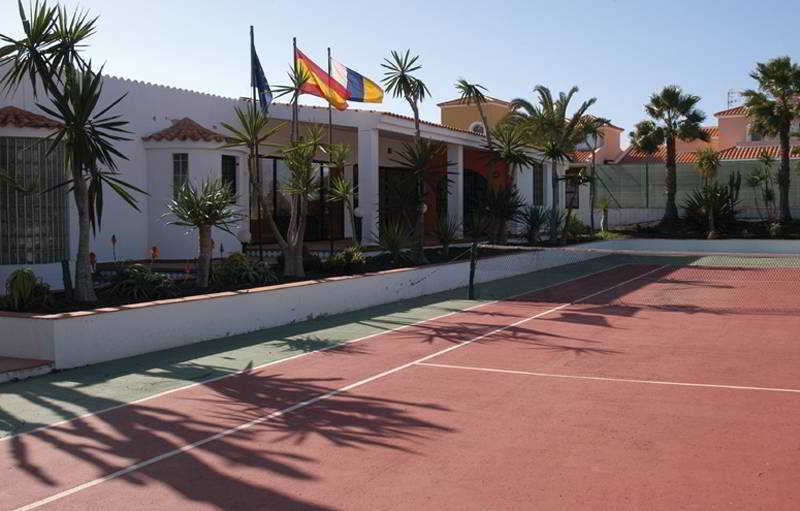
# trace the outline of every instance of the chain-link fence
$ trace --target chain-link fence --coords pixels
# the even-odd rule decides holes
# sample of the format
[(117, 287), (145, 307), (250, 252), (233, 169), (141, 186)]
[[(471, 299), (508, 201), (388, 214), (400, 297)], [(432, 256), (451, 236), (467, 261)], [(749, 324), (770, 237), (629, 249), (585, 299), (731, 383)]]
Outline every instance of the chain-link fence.
[[(664, 209), (666, 197), (664, 185), (666, 168), (664, 164), (628, 164), (624, 165), (597, 165), (597, 173), (599, 180), (597, 187), (598, 200), (606, 199), (610, 208), (647, 208)], [(717, 180), (722, 184), (727, 184), (730, 176), (737, 172), (743, 177), (740, 192), (740, 209), (745, 216), (758, 216), (755, 198), (761, 198), (754, 189), (747, 185), (747, 176), (761, 164), (750, 160), (748, 162), (723, 162), (718, 171)], [(680, 209), (690, 193), (702, 186), (702, 178), (694, 164), (677, 164), (677, 204)], [(793, 171), (790, 192), (790, 208), (800, 208), (800, 175)], [(777, 175), (778, 162), (772, 168), (773, 175)]]

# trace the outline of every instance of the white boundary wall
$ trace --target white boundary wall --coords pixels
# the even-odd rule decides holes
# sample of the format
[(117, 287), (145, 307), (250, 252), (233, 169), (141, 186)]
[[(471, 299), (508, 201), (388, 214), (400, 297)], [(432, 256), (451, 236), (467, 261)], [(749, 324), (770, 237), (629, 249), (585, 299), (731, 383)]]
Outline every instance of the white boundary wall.
[(638, 251), (646, 251), (684, 253), (724, 253), (786, 255), (800, 255), (800, 240), (774, 240), (740, 239), (707, 240), (693, 239), (630, 239), (628, 240), (614, 240), (594, 242), (580, 245), (580, 249), (592, 249)]
[[(468, 280), (469, 261), (418, 268), (395, 270), (360, 276), (344, 277), (235, 292), (228, 292), (76, 313), (44, 316), (0, 313), (0, 355), (51, 360), (58, 369), (71, 368), (258, 330), (311, 319), (320, 316), (342, 313), (445, 291), (465, 286)], [(598, 254), (526, 250), (519, 253), (483, 259), (478, 262), (477, 282), (497, 280), (565, 264), (602, 257)]]

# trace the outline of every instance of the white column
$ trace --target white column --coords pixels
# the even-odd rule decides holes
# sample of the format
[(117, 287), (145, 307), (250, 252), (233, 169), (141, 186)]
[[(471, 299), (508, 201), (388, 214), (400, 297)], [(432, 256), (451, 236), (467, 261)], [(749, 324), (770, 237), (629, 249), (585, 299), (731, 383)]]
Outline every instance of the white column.
[[(534, 172), (532, 168), (525, 166), (518, 166), (515, 171), (515, 182), (520, 195), (523, 200), (526, 207), (533, 205)], [(516, 233), (524, 232), (524, 224), (521, 222), (515, 222), (512, 230)]]
[(447, 170), (448, 178), (448, 194), (447, 201), (448, 217), (459, 224), (458, 237), (463, 237), (463, 213), (464, 197), (463, 192), (464, 188), (463, 183), (464, 183), (463, 146), (456, 144), (447, 144), (447, 157), (448, 163), (451, 163)]
[(359, 204), (358, 208), (361, 216), (362, 240), (364, 244), (376, 244), (379, 231), (379, 133), (377, 129), (359, 129), (358, 134), (358, 190)]

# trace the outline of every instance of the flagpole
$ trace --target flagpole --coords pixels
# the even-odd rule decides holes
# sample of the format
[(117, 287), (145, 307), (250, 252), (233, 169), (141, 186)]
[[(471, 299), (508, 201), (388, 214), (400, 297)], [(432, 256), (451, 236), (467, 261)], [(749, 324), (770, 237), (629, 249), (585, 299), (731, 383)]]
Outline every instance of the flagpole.
[[(331, 165), (332, 161), (332, 155), (330, 151), (333, 143), (332, 118), (331, 89), (331, 73), (332, 69), (331, 56), (331, 48), (327, 47), (328, 73), (328, 92), (327, 96), (328, 102), (328, 121), (329, 135), (328, 139), (329, 143), (329, 153), (328, 178), (329, 186), (332, 176), (332, 169)], [(329, 227), (329, 234), (331, 257), (333, 254), (333, 235), (332, 228), (333, 224), (331, 220)], [(327, 208), (323, 208), (322, 229), (324, 234), (325, 220), (324, 210)], [(323, 204), (327, 205), (324, 194), (324, 188), (323, 186), (322, 193)], [(329, 220), (332, 215), (328, 214)]]
[[(292, 127), (290, 133), (290, 141), (294, 142), (297, 136), (298, 130), (298, 105), (299, 91), (295, 89), (294, 93), (292, 109)], [(293, 37), (293, 45), (292, 64), (296, 79), (297, 77), (296, 73), (297, 69), (296, 59), (297, 51), (296, 37)]]
[[(254, 28), (251, 24), (250, 29), (251, 74), (252, 102), (254, 118), (257, 113), (256, 99), (257, 93), (257, 88), (254, 64)], [(256, 134), (256, 140), (253, 148), (254, 160), (253, 167), (250, 171), (255, 171), (256, 175), (256, 183), (258, 187), (257, 193), (260, 196), (263, 191), (262, 187), (260, 167), (259, 151), (258, 134)], [(262, 262), (264, 257), (263, 250), (263, 222), (262, 207), (260, 199), (257, 199), (257, 214), (259, 241), (259, 261)]]

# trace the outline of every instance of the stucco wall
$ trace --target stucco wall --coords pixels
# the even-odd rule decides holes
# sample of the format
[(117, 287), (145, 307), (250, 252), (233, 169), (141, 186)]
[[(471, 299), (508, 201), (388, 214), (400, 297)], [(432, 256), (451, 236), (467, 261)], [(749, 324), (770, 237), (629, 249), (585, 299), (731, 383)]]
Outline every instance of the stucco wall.
[[(127, 306), (87, 313), (25, 318), (0, 312), (0, 356), (15, 356), (53, 360), (56, 368), (68, 368), (140, 354), (309, 319), (317, 316), (335, 314), (435, 293), (464, 286), (468, 281), (469, 261), (412, 269), (396, 270), (361, 276), (336, 278), (318, 282), (307, 282), (257, 290), (224, 293)], [(480, 260), (476, 282), (496, 280), (600, 256), (591, 253), (580, 254), (558, 251), (523, 251), (517, 254)]]

